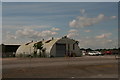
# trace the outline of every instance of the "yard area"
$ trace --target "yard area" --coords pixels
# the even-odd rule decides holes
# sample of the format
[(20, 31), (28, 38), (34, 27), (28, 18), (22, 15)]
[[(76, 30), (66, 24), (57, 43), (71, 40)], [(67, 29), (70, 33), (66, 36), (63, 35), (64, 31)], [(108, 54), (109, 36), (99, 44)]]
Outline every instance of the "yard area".
[(118, 76), (118, 60), (114, 58), (116, 57), (114, 56), (84, 56), (82, 57), (70, 57), (52, 58), (3, 58), (2, 61), (3, 65), (2, 66), (2, 77), (5, 78), (117, 78)]

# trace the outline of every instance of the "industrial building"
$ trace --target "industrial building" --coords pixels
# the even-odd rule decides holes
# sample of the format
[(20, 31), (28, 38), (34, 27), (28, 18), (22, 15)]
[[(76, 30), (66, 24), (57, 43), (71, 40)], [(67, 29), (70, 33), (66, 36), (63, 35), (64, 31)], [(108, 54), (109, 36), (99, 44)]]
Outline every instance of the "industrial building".
[(2, 52), (2, 57), (14, 57), (16, 52), (16, 51), (20, 45), (18, 44), (1, 44), (0, 47), (0, 52)]
[[(57, 57), (72, 56), (70, 57), (75, 56), (81, 56), (81, 54), (82, 54), (78, 45), (79, 45), (79, 42), (69, 38), (66, 36), (63, 37), (58, 39), (56, 39), (52, 38), (52, 39), (45, 41), (45, 40), (33, 42), (34, 41), (28, 42), (30, 43), (23, 44), (17, 49), (16, 53), (16, 57), (25, 56), (23, 57), (28, 56), (34, 56), (38, 55), (44, 57)], [(39, 45), (41, 45), (41, 49), (36, 48), (35, 45), (39, 43), (43, 43)]]

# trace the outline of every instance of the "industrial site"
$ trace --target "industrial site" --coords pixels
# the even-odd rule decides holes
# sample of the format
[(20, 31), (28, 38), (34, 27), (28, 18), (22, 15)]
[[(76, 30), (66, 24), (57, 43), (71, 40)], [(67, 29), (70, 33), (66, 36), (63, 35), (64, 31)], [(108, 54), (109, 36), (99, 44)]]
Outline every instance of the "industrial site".
[[(84, 49), (80, 49), (79, 45), (78, 47), (79, 42), (69, 38), (66, 37), (68, 36), (66, 36), (59, 39), (55, 39), (53, 38), (49, 40), (45, 41), (45, 40), (37, 42), (34, 42), (32, 41), (28, 43), (23, 44), (19, 46), (11, 45), (10, 47), (8, 46), (5, 47), (5, 44), (2, 48), (4, 52), (2, 52), (3, 56), (2, 63), (2, 77), (5, 78), (87, 78), (117, 78), (118, 76), (118, 49), (105, 50), (97, 51), (99, 50)], [(13, 49), (17, 52), (12, 52), (13, 50)], [(8, 51), (9, 49), (9, 53)]]
[(70, 79), (78, 79), (90, 78), (96, 80), (104, 78), (118, 79), (119, 75), (119, 52), (120, 48), (118, 44), (119, 39), (118, 38), (118, 2), (70, 2), (65, 2), (4, 2), (0, 4), (2, 7), (2, 28), (0, 29), (2, 33), (2, 37), (0, 42), (0, 46), (1, 60), (2, 61), (1, 68), (2, 75), (0, 76), (3, 80), (10, 79), (25, 79), (23, 78), (30, 79), (37, 79), (35, 78), (41, 79), (46, 78), (44, 79), (52, 78), (59, 79), (57, 78), (63, 79), (61, 78)]

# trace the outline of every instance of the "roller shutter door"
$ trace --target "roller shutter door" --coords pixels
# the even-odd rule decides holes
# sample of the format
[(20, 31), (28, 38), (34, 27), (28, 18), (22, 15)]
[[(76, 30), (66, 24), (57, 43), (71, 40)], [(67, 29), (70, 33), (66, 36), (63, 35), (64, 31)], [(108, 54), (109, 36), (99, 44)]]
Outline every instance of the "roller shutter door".
[(66, 49), (66, 45), (64, 44), (56, 44), (56, 57), (64, 57), (65, 55)]

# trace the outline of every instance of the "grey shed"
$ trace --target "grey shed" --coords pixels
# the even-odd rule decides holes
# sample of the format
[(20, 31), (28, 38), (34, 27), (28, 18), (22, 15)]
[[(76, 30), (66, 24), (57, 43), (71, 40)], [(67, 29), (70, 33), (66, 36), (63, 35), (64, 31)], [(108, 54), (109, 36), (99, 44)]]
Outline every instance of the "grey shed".
[[(78, 56), (76, 57), (81, 56), (81, 52), (79, 46), (78, 45), (78, 41), (76, 41), (65, 36), (66, 37), (64, 37), (57, 39), (52, 39), (54, 38), (50, 39), (52, 40), (42, 41), (43, 46), (42, 46), (44, 50), (44, 54), (42, 51), (41, 54), (42, 55), (44, 55), (44, 57), (57, 57), (72, 56)], [(24, 44), (19, 47), (16, 52), (16, 56), (25, 55), (33, 55), (35, 50), (33, 46), (34, 46), (35, 43), (38, 43), (36, 42), (29, 42), (31, 43)], [(40, 51), (38, 50), (37, 50), (37, 54), (38, 56)]]

